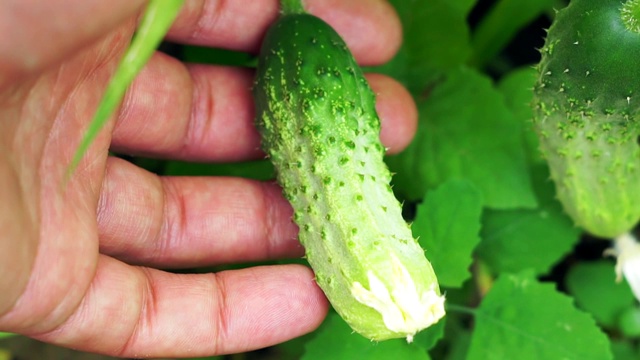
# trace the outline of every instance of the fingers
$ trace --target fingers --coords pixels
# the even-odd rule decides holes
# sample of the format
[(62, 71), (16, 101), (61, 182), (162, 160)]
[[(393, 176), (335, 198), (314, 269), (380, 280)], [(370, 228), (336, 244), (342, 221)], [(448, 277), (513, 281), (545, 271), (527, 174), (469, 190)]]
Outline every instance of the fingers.
[[(0, 15), (0, 34), (6, 34), (0, 43), (0, 89), (6, 85), (29, 72), (41, 70), (47, 66), (60, 61), (128, 21), (131, 26), (125, 30), (132, 31), (137, 16), (142, 11), (146, 0), (122, 0), (106, 2), (96, 1), (68, 1), (52, 0), (45, 3), (37, 1), (11, 1), (3, 4), (3, 11)], [(169, 38), (182, 42), (256, 52), (267, 28), (277, 17), (279, 3), (275, 0), (253, 1), (191, 0), (185, 2), (184, 7), (169, 34)], [(310, 12), (324, 19), (341, 33), (358, 61), (365, 65), (379, 64), (390, 59), (397, 50), (401, 41), (401, 28), (399, 20), (392, 7), (385, 0), (355, 0), (346, 2), (335, 0), (308, 0), (304, 2)], [(54, 41), (41, 42), (45, 37)], [(25, 28), (22, 24), (34, 24)]]
[[(137, 78), (124, 101), (122, 110), (113, 133), (112, 148), (118, 152), (203, 161), (235, 161), (259, 158), (264, 156), (260, 150), (260, 139), (254, 124), (254, 106), (252, 98), (253, 73), (246, 69), (197, 65), (186, 67), (176, 60), (165, 55), (157, 54)], [(368, 79), (373, 89), (378, 95), (376, 104), (382, 121), (382, 140), (392, 154), (400, 151), (411, 141), (417, 122), (417, 113), (411, 96), (404, 88), (390, 78), (379, 75), (369, 75)]]
[(254, 77), (249, 70), (229, 67), (192, 66), (188, 68), (178, 61), (168, 56), (158, 53), (151, 60), (133, 83), (124, 100), (122, 109), (113, 132), (112, 148), (119, 152), (204, 161), (235, 161), (261, 157), (259, 136), (253, 124), (254, 118), (254, 108), (251, 92)]
[[(269, 25), (275, 21), (278, 13), (278, 2), (274, 0), (251, 1), (194, 0), (186, 2), (168, 36), (176, 41), (213, 47), (220, 47), (257, 53), (261, 41)], [(353, 0), (349, 1), (331, 0), (307, 0), (303, 2), (309, 12), (325, 20), (341, 34), (359, 62), (365, 65), (379, 64), (387, 61), (394, 55), (401, 43), (401, 25), (393, 8), (385, 0)]]
[[(40, 70), (49, 65), (75, 53), (84, 46), (100, 38), (118, 25), (133, 20), (144, 4), (144, 0), (89, 1), (85, 0), (61, 0), (39, 1), (10, 0), (3, 2), (0, 14), (0, 60), (0, 88), (5, 84), (31, 71)], [(131, 29), (135, 24), (131, 22)]]
[(306, 267), (295, 265), (260, 267), (214, 274), (184, 275), (172, 274), (153, 269), (132, 267), (102, 255), (90, 289), (74, 314), (48, 333), (28, 334), (40, 340), (80, 350), (102, 353), (122, 357), (192, 357), (243, 352), (276, 344), (312, 331), (319, 325), (326, 314), (328, 306), (323, 294), (314, 282), (312, 272)]
[(370, 74), (366, 76), (376, 95), (376, 107), (378, 114), (381, 119), (381, 141), (387, 148), (387, 153), (398, 153), (408, 146), (412, 140), (417, 130), (418, 111), (415, 103), (410, 93), (400, 84), (391, 78), (378, 74)]
[(121, 159), (111, 158), (108, 163), (98, 208), (98, 226), (101, 253), (111, 255), (130, 263), (169, 268), (192, 267), (235, 262), (259, 261), (273, 259), (299, 257), (304, 253), (297, 239), (297, 227), (291, 222), (292, 210), (275, 184), (235, 178), (160, 178)]
[(379, 65), (391, 59), (400, 47), (402, 39), (402, 26), (394, 8), (385, 0), (360, 0), (356, 1), (328, 0), (317, 1), (305, 0), (306, 7), (309, 12), (320, 17), (330, 24), (344, 39), (357, 61), (362, 65)]
[[(101, 195), (99, 210), (99, 228), (102, 252), (132, 263), (154, 266), (174, 267), (197, 266), (232, 262), (251, 261), (299, 256), (303, 252), (297, 240), (297, 229), (291, 222), (291, 209), (276, 185), (246, 180), (225, 178), (160, 178), (119, 159), (113, 158), (109, 160)], [(143, 127), (126, 129), (127, 124), (122, 119), (114, 133), (114, 143), (120, 143), (130, 134), (129, 142), (158, 155), (205, 159), (240, 159), (257, 153), (259, 139), (254, 127), (248, 92), (245, 88), (252, 80), (245, 69), (198, 67), (201, 76), (193, 76), (203, 82), (208, 89), (194, 92), (222, 92), (205, 96), (221, 99), (222, 105), (200, 105), (206, 115), (192, 115), (192, 120), (202, 125), (188, 125), (172, 119), (181, 119), (181, 104), (190, 103), (180, 98), (185, 94), (177, 93), (173, 96), (145, 96), (150, 102), (142, 106), (129, 105), (124, 113), (131, 118), (152, 118), (153, 123), (131, 122)], [(385, 76), (371, 75), (369, 79), (378, 98), (378, 110), (383, 120), (381, 137), (385, 145), (393, 152), (400, 151), (408, 144), (415, 132), (417, 112), (411, 96), (400, 84)], [(139, 91), (146, 86), (150, 89), (163, 89), (163, 83), (150, 81), (148, 85), (137, 83), (134, 89)], [(156, 101), (167, 101), (171, 99), (172, 104), (166, 112), (160, 112)], [(174, 61), (169, 58), (163, 57), (150, 67), (150, 72), (163, 61)], [(139, 152), (136, 147), (129, 151)], [(223, 110), (212, 110), (218, 106)]]

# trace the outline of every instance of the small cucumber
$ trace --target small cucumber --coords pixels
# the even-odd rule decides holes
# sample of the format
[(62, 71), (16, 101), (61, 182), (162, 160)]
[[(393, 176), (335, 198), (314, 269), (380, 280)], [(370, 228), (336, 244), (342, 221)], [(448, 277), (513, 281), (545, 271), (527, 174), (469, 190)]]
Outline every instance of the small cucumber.
[(294, 220), (299, 228), (299, 238), (306, 250), (306, 257), (315, 273), (316, 280), (336, 310), (355, 331), (372, 340), (406, 337), (410, 341), (415, 333), (433, 324), (444, 316), (444, 302), (432, 267), (401, 214), (401, 207), (390, 187), (391, 174), (383, 161), (385, 150), (379, 139), (380, 123), (375, 107), (374, 95), (361, 71), (343, 40), (330, 26), (318, 18), (303, 12), (301, 8), (299, 12), (285, 12), (268, 31), (260, 53), (254, 94), (257, 111), (257, 124), (262, 136), (262, 145), (276, 168), (278, 180), (294, 210)]
[(637, 62), (640, 57), (640, 28), (637, 21), (640, 17), (640, 0), (572, 0), (567, 7), (558, 12), (555, 20), (548, 32), (539, 67), (539, 78), (534, 89), (534, 123), (541, 142), (541, 149), (550, 166), (552, 177), (556, 184), (558, 196), (565, 209), (578, 225), (594, 235), (606, 238), (614, 238), (630, 230), (640, 220), (640, 148), (638, 144), (640, 99), (640, 67)]

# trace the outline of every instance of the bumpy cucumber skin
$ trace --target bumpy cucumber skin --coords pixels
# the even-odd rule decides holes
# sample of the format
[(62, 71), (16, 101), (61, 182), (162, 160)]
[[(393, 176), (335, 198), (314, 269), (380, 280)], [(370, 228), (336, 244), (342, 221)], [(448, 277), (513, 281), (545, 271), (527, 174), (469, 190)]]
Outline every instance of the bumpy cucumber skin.
[[(262, 136), (264, 148), (276, 168), (278, 180), (294, 210), (294, 220), (299, 228), (299, 238), (306, 250), (306, 258), (315, 272), (316, 280), (335, 309), (355, 331), (368, 338), (376, 340), (411, 336), (420, 329), (390, 330), (379, 311), (358, 301), (352, 292), (355, 282), (370, 290), (371, 274), (380, 279), (392, 296), (402, 291), (398, 278), (404, 267), (418, 295), (430, 294), (437, 301), (427, 310), (433, 312), (432, 324), (445, 315), (435, 274), (422, 249), (414, 238), (408, 225), (402, 218), (401, 207), (390, 186), (391, 175), (383, 161), (385, 149), (379, 141), (380, 122), (376, 113), (374, 95), (344, 42), (332, 28), (321, 20), (308, 14), (283, 15), (269, 30), (262, 46), (254, 91), (257, 113), (257, 124)], [(418, 311), (426, 312), (423, 302)]]
[(555, 21), (549, 30), (539, 66), (539, 78), (534, 89), (534, 123), (541, 142), (541, 150), (549, 163), (552, 177), (556, 184), (559, 199), (568, 213), (580, 227), (599, 237), (612, 238), (630, 230), (640, 218), (640, 148), (637, 141), (639, 133), (638, 116), (640, 105), (640, 34), (627, 29), (621, 20), (621, 0), (572, 0), (566, 8), (558, 12)]

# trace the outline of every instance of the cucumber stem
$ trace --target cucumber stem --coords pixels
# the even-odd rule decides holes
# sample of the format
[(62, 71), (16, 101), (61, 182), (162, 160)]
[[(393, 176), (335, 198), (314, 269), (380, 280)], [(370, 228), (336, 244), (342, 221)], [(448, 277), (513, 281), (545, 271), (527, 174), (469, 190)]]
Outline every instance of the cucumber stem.
[(640, 0), (627, 0), (622, 6), (620, 10), (623, 23), (628, 30), (640, 34)]
[(283, 15), (298, 14), (305, 13), (304, 7), (302, 3), (302, 0), (280, 0), (281, 10), (283, 14)]

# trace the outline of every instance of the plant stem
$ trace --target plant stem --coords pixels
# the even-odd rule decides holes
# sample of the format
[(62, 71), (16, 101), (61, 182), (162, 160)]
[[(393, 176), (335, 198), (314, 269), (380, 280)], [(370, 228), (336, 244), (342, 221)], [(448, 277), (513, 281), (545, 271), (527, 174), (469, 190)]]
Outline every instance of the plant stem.
[(18, 334), (4, 332), (0, 332), (0, 339), (2, 339), (15, 336)]
[(480, 261), (475, 261), (473, 268), (474, 276), (479, 295), (483, 298), (489, 291), (493, 285), (494, 279), (489, 268), (484, 262)]
[(476, 309), (460, 305), (453, 304), (449, 303), (446, 303), (445, 307), (448, 313), (450, 311), (454, 312), (463, 313), (476, 316)]
[(280, 3), (282, 12), (284, 15), (295, 14), (305, 13), (304, 7), (302, 3), (302, 0), (281, 0)]

